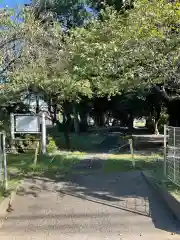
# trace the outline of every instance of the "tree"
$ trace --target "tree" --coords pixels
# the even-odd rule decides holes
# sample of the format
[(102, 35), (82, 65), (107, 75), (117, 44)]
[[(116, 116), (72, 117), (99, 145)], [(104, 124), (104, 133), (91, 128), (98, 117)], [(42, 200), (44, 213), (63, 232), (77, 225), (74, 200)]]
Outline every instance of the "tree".
[(106, 7), (107, 6), (114, 7), (115, 10), (120, 11), (129, 9), (133, 8), (133, 6), (134, 0), (109, 0), (105, 1), (97, 0), (90, 0), (89, 3), (89, 5), (93, 8), (94, 8), (98, 11), (100, 11)]
[(9, 16), (5, 15), (1, 20), (1, 27), (0, 54), (3, 68), (9, 82), (7, 87), (1, 90), (1, 96), (6, 95), (10, 91), (17, 93), (28, 91), (36, 93), (42, 92), (46, 100), (57, 110), (58, 103), (61, 107), (64, 102), (73, 102), (74, 106), (84, 97), (91, 98), (98, 98), (103, 97), (111, 99), (113, 96), (131, 92), (140, 89), (149, 88), (166, 83), (174, 76), (177, 80), (178, 72), (179, 29), (176, 27), (179, 22), (179, 4), (166, 3), (165, 1), (154, 1), (140, 0), (134, 3), (134, 9), (126, 10), (120, 15), (119, 12), (112, 7), (107, 7), (101, 12), (102, 20), (94, 19), (87, 26), (73, 28), (66, 35), (58, 20), (53, 18), (49, 21), (42, 22), (42, 19), (35, 16), (31, 9), (24, 9), (18, 16), (24, 19), (21, 22), (12, 20)]
[(126, 90), (133, 90), (137, 85), (142, 87), (153, 84), (166, 82), (170, 76), (174, 74), (177, 68), (179, 43), (179, 29), (175, 27), (179, 22), (179, 4), (168, 3), (165, 1), (145, 1), (137, 1), (134, 5), (134, 9), (123, 15), (119, 15), (119, 13), (111, 8), (107, 8), (102, 12), (103, 21), (94, 20), (88, 27), (75, 29), (71, 33), (71, 40), (69, 46), (69, 52), (71, 53), (73, 65), (72, 74), (77, 75), (83, 79), (88, 79), (95, 95), (101, 95), (106, 94), (111, 96)]
[(38, 0), (32, 0), (32, 6), (34, 10), (35, 15), (36, 19), (41, 18), (42, 15), (46, 15), (51, 12), (58, 21), (62, 23), (62, 24), (65, 28), (69, 28), (83, 25), (85, 20), (89, 18), (91, 14), (87, 9), (86, 7), (88, 3), (88, 0)]
[[(20, 17), (24, 20), (20, 22), (15, 18), (16, 14), (12, 12), (10, 15), (5, 15), (1, 20), (1, 26), (3, 26), (0, 42), (0, 54), (2, 70), (8, 82), (8, 84), (3, 83), (3, 88), (0, 89), (2, 101), (8, 98), (10, 92), (14, 96), (20, 96), (22, 93), (26, 95), (30, 93), (38, 94), (41, 93), (46, 101), (58, 111), (58, 107), (62, 106), (64, 102), (76, 102), (79, 100), (79, 96), (87, 96), (91, 95), (91, 89), (88, 81), (79, 81), (77, 77), (70, 74), (72, 66), (70, 57), (67, 50), (63, 31), (58, 21), (52, 20), (54, 21), (43, 23), (35, 18), (34, 13), (29, 9), (25, 9), (19, 13), (18, 18)], [(14, 19), (12, 20), (12, 14), (14, 14)]]
[[(8, 89), (23, 91), (25, 90), (37, 92), (41, 91), (44, 93), (59, 95), (59, 100), (73, 100), (77, 99), (79, 93), (88, 94), (89, 90), (88, 82), (84, 81), (80, 82), (75, 78), (69, 74), (71, 67), (70, 58), (64, 40), (64, 34), (62, 29), (58, 22), (47, 23), (42, 25), (40, 21), (36, 20), (31, 12), (24, 10), (22, 14), (24, 21), (17, 24), (7, 18), (7, 25), (3, 24), (7, 29), (6, 31), (2, 31), (4, 36), (1, 42), (1, 58), (3, 63), (6, 64), (8, 52), (6, 51), (7, 47), (11, 50), (7, 64), (6, 73), (9, 80)], [(9, 43), (12, 39), (12, 43), (16, 43), (15, 50)], [(11, 56), (16, 53), (14, 58)]]
[(32, 0), (32, 2), (31, 6), (33, 7), (36, 18), (40, 18), (42, 15), (46, 15), (50, 12), (54, 14), (63, 25), (64, 26), (68, 28), (80, 26), (83, 26), (87, 21), (88, 20), (92, 19), (92, 17), (97, 16), (101, 16), (101, 10), (105, 9), (106, 6), (113, 6), (118, 12), (125, 10), (130, 9), (134, 6), (133, 5), (134, 0), (108, 0), (106, 1), (94, 0), (43, 0)]

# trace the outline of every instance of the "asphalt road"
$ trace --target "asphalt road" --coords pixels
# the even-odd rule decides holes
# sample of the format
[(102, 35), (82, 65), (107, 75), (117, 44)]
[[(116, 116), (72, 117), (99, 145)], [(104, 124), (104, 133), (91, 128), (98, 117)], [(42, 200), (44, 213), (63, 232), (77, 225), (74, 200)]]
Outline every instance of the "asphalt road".
[[(124, 174), (115, 174), (105, 175), (101, 174), (83, 175), (74, 175), (69, 183), (57, 183), (40, 180), (26, 180), (23, 189), (16, 198), (13, 205), (14, 211), (9, 213), (2, 229), (0, 229), (0, 239), (5, 240), (62, 240), (77, 240), (97, 240), (101, 239), (106, 240), (108, 239), (113, 240), (149, 240), (156, 239), (167, 240), (180, 239), (179, 232), (176, 222), (163, 204), (153, 193), (141, 176), (139, 172)], [(138, 213), (133, 213), (134, 209)]]

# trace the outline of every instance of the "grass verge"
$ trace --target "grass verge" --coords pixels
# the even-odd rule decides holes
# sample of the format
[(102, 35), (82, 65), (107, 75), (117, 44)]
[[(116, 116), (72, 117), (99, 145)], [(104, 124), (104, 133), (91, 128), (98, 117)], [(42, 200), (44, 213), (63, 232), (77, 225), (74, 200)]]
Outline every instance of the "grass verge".
[[(159, 155), (153, 154), (148, 156), (138, 155), (134, 155), (134, 159), (133, 160), (131, 154), (111, 154), (107, 157), (109, 158), (104, 162), (104, 172), (108, 173), (112, 172), (125, 171), (130, 171), (142, 169), (149, 169), (147, 170), (160, 169), (162, 166), (162, 160), (161, 162), (162, 157)], [(134, 161), (134, 165), (133, 167), (133, 163)]]
[(4, 200), (3, 199), (9, 196), (10, 196), (11, 192), (15, 190), (18, 185), (19, 185), (21, 181), (20, 178), (16, 177), (15, 179), (12, 179), (8, 181), (8, 188), (6, 191), (3, 186), (2, 188), (1, 186), (0, 191), (0, 202)]
[(13, 155), (8, 155), (7, 161), (8, 163), (8, 168), (9, 176), (20, 176), (20, 177), (37, 175), (40, 176), (51, 178), (53, 178), (58, 174), (64, 175), (70, 172), (73, 164), (79, 161), (81, 156), (79, 153), (74, 153), (76, 154), (71, 153), (67, 154), (63, 153), (58, 155), (47, 156), (41, 155), (38, 156), (38, 160), (36, 165), (33, 164), (33, 154), (27, 153), (23, 153), (25, 154)]
[[(8, 174), (8, 185), (9, 183), (8, 193), (15, 189), (16, 187), (23, 178), (27, 176), (31, 177), (36, 176), (48, 178), (55, 180), (65, 179), (68, 175), (75, 171), (72, 170), (72, 166), (82, 160), (87, 153), (85, 152), (60, 152), (54, 155), (48, 156), (39, 155), (36, 166), (33, 162), (34, 153), (12, 154), (7, 154)], [(160, 159), (160, 156), (156, 155), (145, 156), (141, 155), (135, 155), (134, 158), (135, 163), (135, 167), (133, 167), (132, 162), (132, 158), (130, 154), (108, 154), (104, 156), (101, 154), (92, 154), (96, 158), (102, 158), (103, 164), (103, 172), (107, 173), (125, 171), (132, 171), (138, 169), (143, 169), (154, 170), (162, 167), (162, 161), (156, 159)], [(0, 199), (7, 195), (1, 188), (0, 191)], [(83, 172), (79, 172), (80, 175)]]
[(172, 195), (176, 200), (180, 201), (180, 187), (179, 187), (175, 184), (173, 183), (165, 177), (163, 173), (163, 169), (160, 171), (150, 171), (146, 172), (146, 176), (149, 178), (151, 178), (154, 182), (156, 184), (161, 188), (162, 188), (168, 191), (168, 193)]
[[(104, 134), (98, 134), (82, 133), (79, 135), (74, 133), (70, 133), (70, 146), (71, 150), (78, 151), (92, 151), (98, 148), (98, 146), (105, 138)], [(66, 144), (64, 136), (65, 135), (61, 132), (55, 131), (52, 128), (48, 135), (52, 137), (53, 137), (57, 147), (61, 149), (66, 149)]]
[(16, 189), (16, 188), (24, 178), (24, 177), (29, 176), (29, 177), (34, 176), (44, 177), (52, 179), (63, 178), (69, 173), (71, 172), (71, 169), (74, 163), (78, 162), (83, 157), (84, 153), (77, 152), (73, 153), (63, 153), (59, 155), (47, 156), (38, 155), (38, 160), (36, 165), (33, 164), (34, 153), (12, 154), (8, 154), (7, 156), (8, 178), (8, 190), (5, 191), (3, 187), (1, 188), (0, 189), (0, 201), (2, 201), (5, 197), (9, 196), (12, 191)]

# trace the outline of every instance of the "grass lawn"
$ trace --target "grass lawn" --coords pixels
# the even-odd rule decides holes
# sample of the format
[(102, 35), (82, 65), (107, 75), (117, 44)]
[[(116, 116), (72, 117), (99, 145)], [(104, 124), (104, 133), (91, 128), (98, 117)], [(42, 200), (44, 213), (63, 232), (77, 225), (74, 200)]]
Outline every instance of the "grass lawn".
[[(72, 172), (72, 166), (76, 163), (84, 159), (84, 156), (88, 153), (82, 152), (60, 152), (55, 155), (49, 156), (38, 155), (38, 160), (36, 165), (33, 164), (33, 153), (27, 153), (15, 155), (11, 154), (7, 156), (8, 169), (10, 180), (14, 180), (14, 176), (18, 176), (18, 178), (22, 178), (26, 175), (33, 176), (31, 175), (36, 175), (53, 178), (57, 174), (65, 175)], [(136, 169), (147, 169), (151, 170), (161, 168), (161, 161), (157, 160), (162, 158), (158, 155), (152, 155), (148, 156), (138, 155), (134, 155), (135, 168), (133, 167), (131, 154), (107, 154), (102, 159), (103, 163), (103, 171), (106, 173), (111, 172), (124, 171), (128, 171)], [(103, 154), (92, 154), (96, 158), (102, 158), (102, 155)]]
[[(71, 150), (76, 151), (94, 151), (98, 146), (105, 138), (104, 134), (97, 134), (83, 133), (79, 135), (78, 135), (74, 133), (70, 133), (70, 146)], [(62, 132), (57, 132), (59, 131), (54, 132), (54, 130), (50, 130), (52, 131), (47, 135), (52, 136), (55, 141), (58, 148), (62, 149), (66, 149), (66, 145), (64, 135)]]
[(134, 127), (145, 127), (146, 123), (146, 121), (144, 120), (138, 120), (134, 121), (134, 125), (133, 123)]
[(153, 180), (159, 187), (164, 188), (174, 197), (179, 201), (180, 201), (180, 187), (179, 187), (175, 184), (173, 183), (164, 176), (163, 171), (148, 171), (147, 173), (146, 171), (146, 176), (147, 176), (152, 179), (153, 179)]
[(60, 178), (64, 178), (67, 174), (71, 172), (72, 165), (77, 162), (83, 157), (84, 153), (76, 152), (72, 153), (68, 153), (68, 154), (63, 153), (59, 155), (53, 156), (44, 156), (40, 155), (38, 156), (38, 160), (36, 165), (33, 164), (34, 153), (12, 154), (7, 154), (8, 179), (8, 189), (6, 192), (2, 187), (0, 190), (0, 200), (1, 202), (3, 198), (8, 196), (18, 185), (24, 178), (26, 176), (37, 176), (46, 177), (52, 179)]
[(162, 167), (162, 161), (159, 161), (163, 158), (162, 157), (156, 154), (153, 154), (148, 156), (138, 155), (134, 155), (134, 160), (135, 168), (133, 165), (132, 158), (131, 154), (111, 154), (107, 157), (109, 158), (104, 162), (104, 172), (108, 173), (112, 172), (125, 171), (132, 171), (138, 169), (146, 169), (150, 170), (163, 168)]
[[(13, 190), (25, 176), (37, 176), (46, 177), (52, 179), (63, 179), (72, 173), (72, 166), (83, 159), (86, 152), (79, 152), (59, 152), (58, 154), (50, 156), (45, 156), (39, 155), (36, 166), (33, 163), (34, 153), (12, 154), (7, 154), (8, 176), (8, 192), (6, 193), (0, 188), (0, 197), (1, 199)], [(106, 173), (122, 171), (130, 171), (141, 168), (151, 170), (156, 169), (161, 167), (161, 161), (155, 161), (161, 157), (157, 155), (145, 156), (139, 155), (135, 155), (135, 169), (132, 164), (132, 159), (130, 154), (109, 154), (105, 156), (103, 163), (103, 171)], [(94, 154), (95, 158), (101, 157), (102, 159), (102, 154)]]
[(17, 178), (9, 180), (8, 183), (8, 190), (4, 190), (3, 188), (0, 188), (0, 203), (5, 197), (9, 196), (12, 191), (16, 189), (16, 188), (20, 183), (21, 182), (19, 178), (18, 180), (18, 176)]
[(7, 158), (9, 175), (13, 177), (13, 176), (17, 175), (23, 177), (26, 175), (31, 176), (35, 175), (53, 178), (56, 174), (60, 174), (65, 175), (71, 171), (71, 169), (72, 165), (80, 160), (84, 153), (81, 155), (80, 153), (76, 152), (74, 153), (70, 153), (66, 154), (64, 153), (57, 155), (47, 156), (39, 155), (38, 158), (37, 163), (35, 166), (33, 163), (33, 153), (26, 153), (17, 155), (9, 154)]

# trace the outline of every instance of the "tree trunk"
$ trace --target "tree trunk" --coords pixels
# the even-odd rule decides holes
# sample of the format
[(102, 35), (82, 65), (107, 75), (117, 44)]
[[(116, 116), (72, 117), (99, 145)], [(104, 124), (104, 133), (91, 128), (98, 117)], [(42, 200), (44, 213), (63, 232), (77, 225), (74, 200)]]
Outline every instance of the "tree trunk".
[(55, 122), (56, 124), (58, 120), (57, 119), (57, 104), (53, 104), (52, 99), (50, 99), (47, 101), (48, 107), (48, 111), (53, 125), (55, 125)]
[(68, 123), (65, 123), (64, 126), (64, 135), (66, 146), (67, 149), (70, 150), (70, 138), (68, 128), (66, 124)]
[(66, 144), (66, 147), (69, 151), (70, 149), (70, 140), (69, 131), (71, 119), (70, 115), (68, 112), (65, 116), (65, 113), (63, 113), (63, 124), (64, 128), (63, 126), (64, 131), (64, 135)]
[(146, 126), (152, 135), (154, 132), (154, 122), (152, 116), (149, 116), (146, 120)]
[(58, 105), (54, 104), (53, 109), (53, 121), (52, 119), (53, 126), (57, 121), (57, 106)]
[(155, 113), (154, 128), (154, 133), (157, 135), (159, 135), (158, 124), (160, 118), (161, 108), (159, 108), (159, 107), (155, 109)]
[(80, 112), (81, 127), (81, 131), (83, 132), (87, 132), (88, 128), (87, 113), (85, 112)]
[(104, 127), (105, 125), (105, 114), (102, 110), (99, 114), (99, 126)]
[(73, 107), (74, 121), (74, 125), (75, 133), (78, 134), (80, 133), (79, 122), (78, 114), (76, 105), (74, 103)]
[(155, 135), (159, 135), (158, 124), (158, 122), (156, 120), (155, 123), (154, 130), (155, 128), (154, 132), (155, 130)]
[(128, 119), (128, 126), (129, 130), (133, 130), (133, 123), (134, 119), (132, 115), (130, 115)]
[(36, 93), (36, 114), (39, 114), (40, 110), (39, 99), (39, 97)]

